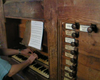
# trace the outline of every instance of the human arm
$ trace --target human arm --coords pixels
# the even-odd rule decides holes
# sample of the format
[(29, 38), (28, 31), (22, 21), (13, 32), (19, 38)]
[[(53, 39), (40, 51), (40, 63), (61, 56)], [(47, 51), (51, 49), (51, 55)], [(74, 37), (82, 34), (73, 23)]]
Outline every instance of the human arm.
[(34, 53), (32, 54), (31, 54), (29, 58), (25, 61), (19, 64), (16, 64), (12, 65), (12, 66), (8, 74), (9, 77), (11, 77), (15, 74), (29, 65), (36, 59), (39, 57)]
[(31, 55), (27, 53), (31, 52), (32, 53), (33, 53), (29, 48), (21, 50), (21, 51), (14, 49), (12, 49), (0, 48), (1, 52), (2, 51), (1, 55), (14, 55), (15, 53), (15, 55), (19, 54), (19, 52), (23, 55)]

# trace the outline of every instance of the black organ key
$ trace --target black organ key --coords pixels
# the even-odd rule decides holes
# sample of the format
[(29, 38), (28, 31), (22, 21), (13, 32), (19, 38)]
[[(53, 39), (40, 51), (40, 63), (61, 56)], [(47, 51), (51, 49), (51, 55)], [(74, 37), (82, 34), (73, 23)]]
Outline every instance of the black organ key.
[(22, 58), (24, 56), (20, 55), (16, 55), (17, 57)]
[(37, 51), (32, 52), (35, 53), (38, 55), (38, 59), (39, 58), (43, 55), (39, 52)]
[(31, 65), (35, 65), (36, 63), (34, 60)]
[(47, 60), (49, 58), (45, 56), (40, 57), (44, 60)]
[(32, 52), (35, 53), (39, 56), (37, 57), (40, 58), (44, 60), (47, 60), (48, 58), (48, 57), (43, 55), (39, 52), (37, 51)]
[(49, 70), (48, 69), (43, 72), (46, 72), (48, 74), (49, 74)]
[(46, 69), (44, 66), (39, 69), (40, 70), (42, 71)]
[(34, 67), (38, 68), (42, 66), (38, 64), (36, 64), (35, 63)]
[(15, 55), (18, 57), (23, 60), (27, 60), (27, 58), (21, 55)]
[(23, 57), (22, 60), (27, 60), (27, 58), (25, 57)]

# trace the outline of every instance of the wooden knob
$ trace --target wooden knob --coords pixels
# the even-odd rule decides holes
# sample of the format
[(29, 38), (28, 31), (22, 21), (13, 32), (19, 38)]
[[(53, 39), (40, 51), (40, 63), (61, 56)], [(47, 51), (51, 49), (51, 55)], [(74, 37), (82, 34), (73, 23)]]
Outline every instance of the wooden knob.
[(72, 49), (70, 53), (73, 55), (77, 53), (73, 50)]
[(70, 60), (72, 63), (76, 63), (76, 59), (75, 58), (71, 58)]
[(79, 23), (74, 23), (76, 24), (72, 24), (72, 28), (75, 29), (79, 29)]
[(77, 40), (74, 41), (76, 42), (71, 42), (71, 46), (78, 46), (79, 45), (79, 41)]
[(76, 70), (76, 68), (77, 67), (73, 66), (68, 67), (72, 70)]
[(87, 29), (88, 33), (90, 33), (94, 30), (92, 29), (94, 28), (90, 27)]
[(72, 34), (73, 39), (74, 38), (78, 38), (79, 36), (79, 32), (75, 32), (73, 33)]
[(72, 50), (69, 52), (73, 55), (77, 55), (78, 52), (74, 50)]
[(76, 29), (76, 25), (74, 24), (72, 24), (72, 28), (75, 29)]
[(74, 77), (76, 76), (75, 72), (71, 72), (70, 71), (69, 76)]
[(87, 28), (88, 33), (92, 33), (93, 32), (97, 33), (98, 31), (97, 26), (95, 24), (91, 24), (91, 26)]
[(76, 47), (75, 49), (70, 51), (71, 54), (73, 55), (77, 55), (78, 53), (78, 49)]

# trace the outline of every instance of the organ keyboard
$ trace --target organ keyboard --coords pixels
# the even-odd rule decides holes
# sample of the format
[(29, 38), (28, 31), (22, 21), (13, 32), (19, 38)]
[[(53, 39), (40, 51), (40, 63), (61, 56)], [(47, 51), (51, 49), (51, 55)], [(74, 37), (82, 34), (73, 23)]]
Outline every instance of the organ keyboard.
[[(38, 63), (34, 62), (28, 67), (42, 75), (43, 76), (47, 78), (49, 78), (49, 70), (44, 66)], [(15, 55), (13, 56), (11, 57), (19, 62), (22, 62), (26, 60), (27, 60), (27, 58), (21, 55)], [(40, 59), (38, 59), (42, 62), (44, 60)]]
[[(28, 67), (34, 71), (38, 73), (46, 78), (49, 78), (49, 74), (48, 63), (48, 57), (44, 55), (37, 51), (32, 52), (35, 53), (38, 55), (38, 59), (36, 60), (30, 65)], [(24, 61), (28, 59), (28, 57), (23, 55), (13, 55), (12, 58), (14, 61), (19, 62), (19, 63)], [(27, 48), (23, 45), (19, 45), (21, 46), (14, 47), (14, 49), (19, 49), (17, 48), (23, 49)]]

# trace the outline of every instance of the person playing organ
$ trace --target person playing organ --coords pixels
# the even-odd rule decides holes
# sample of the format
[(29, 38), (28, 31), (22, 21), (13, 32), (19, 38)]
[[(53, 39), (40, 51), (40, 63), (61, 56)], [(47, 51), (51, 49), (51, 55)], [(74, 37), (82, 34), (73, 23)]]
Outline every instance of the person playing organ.
[[(11, 65), (10, 63), (5, 60), (4, 60), (0, 57), (0, 80), (13, 80), (12, 76), (19, 72), (19, 71), (23, 69), (29, 65), (36, 59), (38, 58), (37, 54), (32, 52), (29, 48), (24, 49), (20, 51), (21, 50), (10, 49), (0, 48), (0, 56), (3, 56), (14, 55), (20, 54), (25, 55), (30, 57), (25, 61), (21, 63), (17, 64), (15, 64)], [(31, 52), (31, 54), (28, 53)]]

